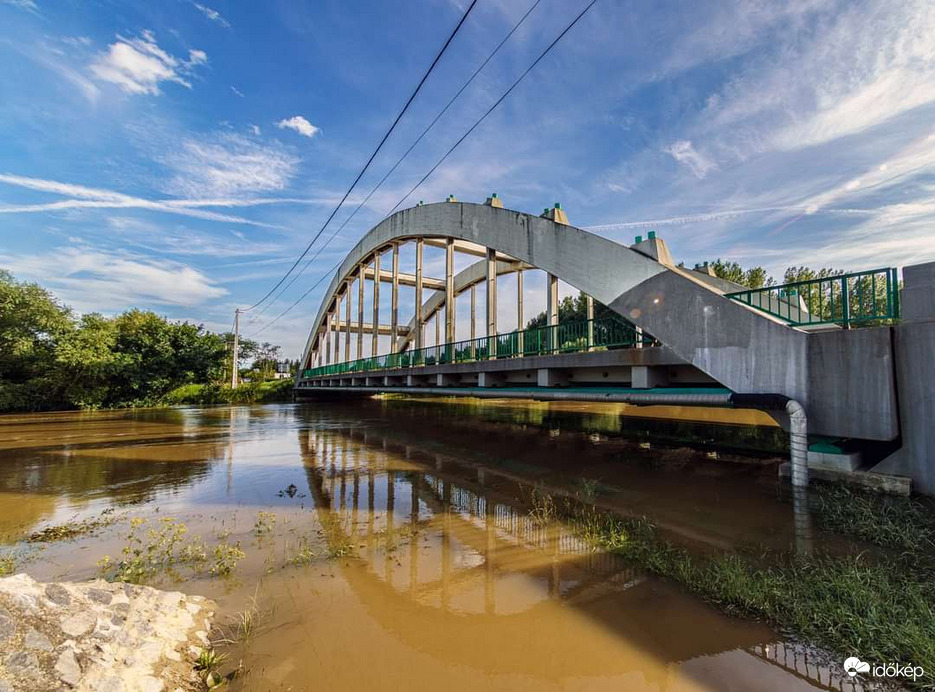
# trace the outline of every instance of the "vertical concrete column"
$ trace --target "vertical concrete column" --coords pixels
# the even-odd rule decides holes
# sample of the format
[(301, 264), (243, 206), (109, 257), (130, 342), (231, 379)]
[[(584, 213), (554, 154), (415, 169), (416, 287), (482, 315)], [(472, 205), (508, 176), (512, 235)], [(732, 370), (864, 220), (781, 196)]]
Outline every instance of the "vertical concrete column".
[(397, 350), (398, 328), (398, 306), (399, 272), (399, 243), (394, 243), (392, 251), (392, 272), (391, 295), (391, 339), (390, 352), (395, 354)]
[(445, 292), (445, 343), (451, 343), (455, 341), (455, 308), (454, 285), (454, 239), (448, 238), (446, 242), (446, 269)]
[(325, 319), (325, 363), (329, 365), (331, 364), (331, 344), (333, 335), (332, 328), (332, 314), (329, 310)]
[(523, 330), (524, 326), (524, 275), (521, 269), (517, 271), (517, 319), (518, 341), (517, 345), (518, 351), (518, 355), (524, 354), (524, 334)]
[(559, 346), (558, 341), (558, 331), (557, 326), (559, 322), (558, 289), (558, 277), (552, 274), (547, 274), (547, 323), (550, 328), (548, 332), (550, 345), (553, 351), (557, 351)]
[(378, 353), (379, 341), (379, 300), (381, 279), (380, 275), (381, 271), (380, 266), (380, 253), (378, 249), (374, 256), (373, 306), (372, 343), (371, 355), (375, 357)]
[(486, 260), (486, 291), (487, 295), (486, 306), (486, 312), (487, 326), (486, 335), (488, 339), (489, 357), (496, 357), (497, 315), (497, 269), (496, 250), (487, 247)]
[(587, 337), (588, 341), (588, 350), (592, 352), (594, 345), (594, 326), (593, 322), (594, 318), (594, 300), (592, 296), (588, 295), (586, 297), (586, 318), (588, 321)]
[(358, 314), (357, 337), (357, 359), (363, 358), (363, 331), (364, 309), (364, 297), (365, 271), (366, 263), (362, 263), (359, 268), (358, 275)]
[(345, 362), (351, 361), (351, 330), (352, 308), (351, 292), (352, 280), (348, 279), (345, 285), (345, 322), (344, 326), (345, 334)]
[(341, 363), (340, 349), (341, 337), (340, 325), (341, 323), (341, 301), (342, 297), (340, 293), (339, 293), (335, 300), (334, 323), (334, 343), (334, 363)]
[(420, 238), (416, 240), (416, 248), (415, 289), (415, 317), (414, 321), (415, 327), (414, 343), (416, 351), (424, 346), (424, 328), (422, 311), (423, 295), (423, 262), (424, 240)]
[(442, 313), (440, 309), (435, 314), (434, 318), (435, 328), (435, 339), (436, 353), (440, 353), (439, 352), (437, 347), (441, 344), (441, 321)]
[(471, 357), (472, 361), (475, 357), (475, 345), (474, 341), (476, 338), (476, 295), (475, 286), (472, 284), (470, 288), (470, 325)]

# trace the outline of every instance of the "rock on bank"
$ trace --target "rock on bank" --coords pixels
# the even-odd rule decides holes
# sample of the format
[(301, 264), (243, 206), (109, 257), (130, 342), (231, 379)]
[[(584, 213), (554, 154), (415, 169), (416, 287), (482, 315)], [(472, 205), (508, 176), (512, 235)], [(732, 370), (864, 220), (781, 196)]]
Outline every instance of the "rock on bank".
[(71, 689), (99, 692), (152, 692), (199, 689), (200, 682), (192, 668), (199, 649), (206, 644), (214, 604), (202, 597), (162, 591), (151, 587), (109, 583), (102, 580), (83, 583), (39, 583), (24, 573), (0, 579), (0, 692)]

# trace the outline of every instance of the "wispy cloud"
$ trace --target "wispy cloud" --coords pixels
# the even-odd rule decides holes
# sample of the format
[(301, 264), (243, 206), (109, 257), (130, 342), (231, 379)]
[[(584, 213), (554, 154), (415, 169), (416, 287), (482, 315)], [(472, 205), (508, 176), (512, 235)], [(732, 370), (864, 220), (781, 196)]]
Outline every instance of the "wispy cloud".
[(276, 126), (281, 129), (291, 129), (303, 136), (311, 138), (321, 131), (319, 128), (310, 123), (307, 119), (300, 115), (296, 115), (290, 118), (284, 119), (276, 123)]
[(81, 245), (54, 248), (46, 254), (18, 255), (0, 255), (0, 264), (19, 276), (37, 280), (58, 294), (65, 301), (83, 311), (119, 309), (138, 303), (184, 306), (199, 305), (227, 294), (227, 290), (219, 286), (199, 270), (178, 262), (142, 256), (134, 253), (105, 251)]
[(193, 1), (193, 6), (201, 12), (207, 18), (225, 28), (229, 28), (230, 24), (218, 11)]
[(159, 86), (161, 82), (175, 82), (190, 89), (192, 85), (187, 79), (194, 67), (207, 63), (207, 54), (199, 50), (189, 50), (189, 60), (182, 60), (171, 55), (158, 45), (154, 33), (145, 29), (139, 38), (127, 39), (118, 35), (117, 41), (109, 46), (107, 52), (100, 54), (91, 65), (91, 73), (100, 80), (116, 84), (127, 93), (157, 95), (161, 94)]
[(677, 140), (663, 150), (669, 154), (678, 162), (688, 167), (694, 176), (700, 179), (704, 178), (708, 173), (717, 168), (717, 164), (709, 158), (696, 150), (691, 141), (685, 140)]
[(49, 180), (0, 173), (0, 184), (6, 184), (35, 191), (55, 194), (71, 198), (53, 202), (33, 204), (0, 204), (0, 213), (35, 213), (76, 209), (128, 209), (135, 208), (180, 215), (213, 221), (261, 226), (269, 225), (241, 217), (204, 210), (203, 207), (249, 207), (282, 204), (320, 204), (323, 200), (300, 198), (215, 198), (151, 200), (103, 189)]
[(22, 9), (35, 12), (39, 9), (35, 1), (36, 0), (0, 0), (0, 4), (7, 4)]
[(231, 84), (231, 89), (233, 93), (237, 96), (241, 98), (245, 98), (245, 96), (242, 92), (232, 85)]
[(163, 155), (162, 161), (175, 173), (165, 187), (168, 192), (188, 197), (235, 196), (251, 193), (278, 191), (287, 187), (296, 173), (300, 160), (281, 145), (263, 145), (251, 139), (231, 133), (223, 133), (212, 138), (187, 139), (181, 142), (177, 150)]

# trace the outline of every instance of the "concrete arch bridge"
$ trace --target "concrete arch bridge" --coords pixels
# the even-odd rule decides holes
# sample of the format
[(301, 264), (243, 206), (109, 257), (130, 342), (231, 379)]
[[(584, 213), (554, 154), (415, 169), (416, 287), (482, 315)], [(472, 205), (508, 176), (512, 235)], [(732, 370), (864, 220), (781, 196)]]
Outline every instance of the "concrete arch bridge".
[[(819, 474), (855, 473), (854, 479), (905, 492), (912, 481), (920, 492), (935, 492), (935, 398), (935, 263), (905, 267), (900, 292), (897, 271), (890, 268), (754, 290), (715, 277), (706, 266), (676, 267), (664, 242), (653, 234), (628, 246), (572, 226), (559, 205), (538, 216), (505, 209), (494, 195), (484, 205), (449, 201), (400, 210), (371, 229), (348, 254), (331, 281), (310, 330), (295, 388), (296, 398), (389, 392), (684, 405), (730, 406), (768, 410), (791, 434), (793, 483), (806, 484), (809, 466)], [(523, 274), (532, 268), (546, 272), (546, 325), (504, 333), (498, 330), (498, 277), (516, 275), (518, 325), (524, 325)], [(559, 322), (559, 279), (586, 294), (587, 319), (568, 324)], [(445, 276), (426, 276), (423, 259), (425, 246), (445, 249)], [(470, 339), (456, 339), (456, 303), (470, 298)], [(400, 321), (399, 286), (414, 288), (414, 313)], [(415, 250), (415, 272), (400, 272), (400, 248), (412, 244)], [(594, 301), (607, 306), (614, 315), (594, 319)], [(382, 323), (380, 305), (389, 292), (390, 323)], [(475, 260), (459, 273), (454, 269), (458, 253)], [(425, 346), (426, 323), (436, 326), (434, 345)], [(373, 310), (365, 314), (365, 284), (369, 284)], [(484, 306), (476, 306), (476, 288), (483, 285)], [(862, 473), (870, 468), (899, 478)]]

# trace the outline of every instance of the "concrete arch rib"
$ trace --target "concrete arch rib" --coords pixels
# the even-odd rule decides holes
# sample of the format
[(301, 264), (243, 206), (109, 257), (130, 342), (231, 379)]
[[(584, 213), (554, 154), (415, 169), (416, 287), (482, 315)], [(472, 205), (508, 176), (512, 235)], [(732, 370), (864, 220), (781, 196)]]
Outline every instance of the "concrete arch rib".
[(306, 364), (327, 310), (342, 283), (372, 252), (394, 241), (424, 237), (445, 237), (468, 241), (492, 248), (554, 275), (590, 295), (655, 336), (679, 356), (734, 391), (752, 393), (781, 393), (803, 402), (807, 401), (807, 335), (731, 300), (685, 271), (664, 265), (625, 246), (581, 229), (525, 213), (477, 204), (444, 202), (405, 209), (379, 223), (352, 249), (333, 278), (315, 320), (301, 362)]

